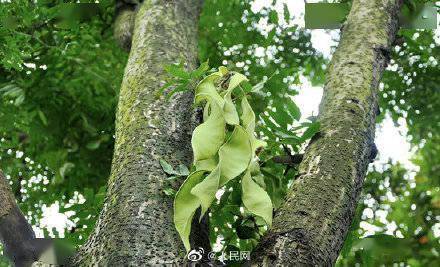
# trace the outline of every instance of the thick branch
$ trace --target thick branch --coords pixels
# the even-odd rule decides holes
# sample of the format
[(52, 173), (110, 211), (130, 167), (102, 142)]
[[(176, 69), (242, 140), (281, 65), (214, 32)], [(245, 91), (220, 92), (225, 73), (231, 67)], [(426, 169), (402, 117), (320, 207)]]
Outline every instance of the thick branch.
[(137, 12), (135, 7), (124, 3), (119, 7), (117, 7), (116, 16), (114, 24), (114, 37), (121, 48), (129, 52), (131, 47), (132, 42), (132, 38), (136, 13)]
[(15, 201), (13, 193), (9, 185), (7, 180), (0, 170), (0, 240), (4, 247), (5, 255), (13, 262), (15, 266), (30, 266), (33, 262), (37, 261), (42, 252), (49, 246), (50, 241), (35, 238), (35, 235), (30, 224), (28, 223)]
[(159, 164), (159, 159), (162, 158), (174, 165), (183, 164), (190, 165), (192, 161), (191, 134), (195, 123), (195, 118), (192, 108), (193, 96), (189, 93), (177, 94), (169, 102), (163, 97), (157, 99), (156, 94), (167, 78), (163, 66), (183, 60), (188, 63), (188, 68), (195, 68), (197, 60), (197, 36), (198, 18), (202, 1), (184, 0), (153, 0), (143, 2), (136, 15), (132, 46), (119, 96), (116, 126), (116, 136), (111, 175), (108, 184), (107, 198), (94, 231), (74, 259), (74, 264), (82, 266), (152, 266), (168, 264), (181, 264), (185, 254), (185, 250), (174, 226), (172, 216), (173, 200), (163, 193), (166, 176)]
[(304, 159), (299, 167), (299, 175), (288, 195), (284, 204), (275, 214), (273, 227), (261, 241), (252, 258), (252, 264), (256, 266), (331, 266), (335, 263), (352, 220), (370, 159), (374, 157), (374, 135), (376, 111), (378, 106), (376, 91), (383, 71), (388, 61), (388, 54), (398, 28), (397, 19), (402, 0), (354, 0), (344, 28), (339, 46), (334, 54), (329, 67), (318, 119), (321, 124), (320, 132), (313, 137), (304, 155)]

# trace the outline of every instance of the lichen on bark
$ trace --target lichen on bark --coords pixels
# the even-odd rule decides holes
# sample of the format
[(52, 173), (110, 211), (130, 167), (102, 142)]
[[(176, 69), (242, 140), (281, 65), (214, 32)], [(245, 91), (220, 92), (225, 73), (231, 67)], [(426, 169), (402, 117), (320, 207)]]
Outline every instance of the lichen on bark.
[(197, 27), (201, 1), (179, 0), (174, 1), (160, 0), (144, 1), (136, 16), (132, 45), (120, 92), (116, 123), (116, 138), (111, 175), (109, 179), (107, 197), (94, 231), (73, 260), (73, 264), (84, 266), (154, 266), (159, 264), (180, 263), (185, 251), (172, 222), (172, 199), (163, 194), (163, 184), (166, 177), (159, 164), (159, 159), (163, 158), (173, 164), (191, 164), (192, 158), (190, 139), (194, 124), (191, 93), (176, 94), (170, 101), (156, 97), (156, 92), (164, 83), (165, 78), (164, 66), (182, 60), (188, 63), (188, 68), (194, 68), (197, 61)]
[(305, 152), (304, 159), (299, 167), (299, 174), (288, 194), (286, 201), (275, 213), (273, 227), (262, 240), (253, 254), (252, 265), (257, 266), (331, 266), (335, 263), (352, 220), (374, 144), (375, 117), (378, 106), (376, 92), (381, 75), (388, 61), (388, 54), (398, 28), (397, 19), (402, 0), (354, 0), (343, 29), (339, 45), (333, 56), (328, 71), (318, 119), (321, 124), (320, 132), (313, 137)]

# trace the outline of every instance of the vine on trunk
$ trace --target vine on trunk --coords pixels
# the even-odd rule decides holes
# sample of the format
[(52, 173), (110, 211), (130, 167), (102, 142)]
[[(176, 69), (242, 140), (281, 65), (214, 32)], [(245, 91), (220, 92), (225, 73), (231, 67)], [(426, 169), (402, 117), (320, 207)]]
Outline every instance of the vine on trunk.
[(203, 123), (196, 127), (192, 136), (192, 144), (194, 160), (192, 170), (176, 194), (174, 202), (174, 224), (187, 250), (190, 249), (189, 237), (191, 230), (191, 223), (197, 209), (201, 208), (200, 219), (206, 213), (215, 199), (217, 191), (230, 181), (238, 179), (241, 184), (241, 199), (247, 211), (263, 219), (269, 227), (272, 222), (272, 214), (273, 206), (269, 196), (262, 186), (263, 180), (259, 165), (258, 151), (267, 145), (255, 137), (255, 114), (247, 99), (248, 87), (243, 85), (249, 80), (240, 73), (228, 71), (226, 67), (220, 67), (217, 72), (212, 73), (199, 82), (195, 89), (195, 106), (203, 106)]

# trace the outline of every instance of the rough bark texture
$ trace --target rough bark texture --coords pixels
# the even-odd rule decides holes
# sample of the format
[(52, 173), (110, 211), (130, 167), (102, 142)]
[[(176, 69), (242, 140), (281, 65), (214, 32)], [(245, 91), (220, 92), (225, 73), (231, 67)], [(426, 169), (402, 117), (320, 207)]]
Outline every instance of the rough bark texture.
[(132, 41), (132, 37), (134, 28), (134, 20), (136, 15), (136, 11), (129, 7), (125, 7), (120, 10), (118, 10), (114, 24), (114, 36), (116, 40), (120, 47), (127, 51), (130, 51)]
[(134, 27), (136, 15), (143, 0), (116, 0), (115, 5), (115, 10), (114, 33), (114, 37), (120, 47), (127, 51), (130, 51), (131, 45), (132, 43)]
[(299, 174), (282, 207), (276, 212), (272, 229), (261, 241), (252, 258), (252, 266), (331, 266), (335, 263), (352, 220), (373, 149), (376, 112), (378, 108), (376, 92), (381, 75), (387, 63), (389, 51), (398, 27), (397, 17), (402, 0), (354, 0), (351, 11), (344, 26), (339, 46), (334, 54), (328, 70), (324, 93), (320, 108), (319, 120), (321, 124), (320, 132), (313, 137), (305, 153), (304, 158), (299, 168)]
[(0, 170), (0, 240), (4, 247), (5, 255), (13, 262), (15, 266), (20, 267), (31, 266), (32, 263), (38, 259), (41, 254), (50, 244), (50, 240), (36, 239), (32, 228), (23, 215), (15, 201), (15, 198), (7, 180)]
[(165, 174), (158, 163), (161, 157), (176, 166), (180, 163), (190, 165), (192, 160), (191, 146), (190, 142), (194, 119), (192, 110), (193, 96), (189, 93), (175, 95), (171, 101), (166, 101), (162, 96), (159, 100), (155, 94), (165, 81), (164, 66), (182, 59), (188, 63), (188, 68), (194, 68), (197, 60), (197, 28), (201, 1), (181, 0), (152, 0), (143, 2), (136, 16), (132, 46), (120, 93), (117, 115), (115, 148), (111, 174), (108, 184), (108, 191), (103, 210), (92, 234), (72, 262), (76, 265), (87, 266), (156, 266), (160, 264), (180, 263), (186, 253), (173, 224), (172, 215), (172, 198), (163, 194)]

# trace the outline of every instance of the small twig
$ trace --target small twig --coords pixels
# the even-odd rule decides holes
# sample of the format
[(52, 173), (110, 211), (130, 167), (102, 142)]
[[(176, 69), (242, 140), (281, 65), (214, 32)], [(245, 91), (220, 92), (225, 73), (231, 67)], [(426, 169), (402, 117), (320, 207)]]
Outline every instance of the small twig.
[(283, 144), (282, 145), (283, 149), (286, 154), (290, 156), (292, 155), (291, 151), (287, 145)]
[(276, 156), (272, 157), (272, 161), (279, 164), (282, 164), (290, 166), (298, 165), (302, 160), (303, 158), (303, 154), (296, 154), (294, 155)]

